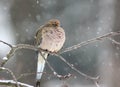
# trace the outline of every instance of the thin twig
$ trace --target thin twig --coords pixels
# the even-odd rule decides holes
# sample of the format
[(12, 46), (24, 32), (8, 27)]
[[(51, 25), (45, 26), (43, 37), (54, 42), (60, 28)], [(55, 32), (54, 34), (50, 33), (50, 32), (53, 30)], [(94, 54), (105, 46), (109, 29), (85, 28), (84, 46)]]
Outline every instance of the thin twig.
[(93, 80), (97, 80), (99, 77), (100, 76), (94, 77), (89, 76), (86, 74), (81, 72), (72, 65), (74, 64), (71, 64), (65, 60), (62, 56), (58, 54), (53, 54), (58, 57), (64, 62), (72, 69), (81, 75), (89, 79)]
[(115, 40), (111, 38), (107, 38), (115, 44), (120, 45), (120, 42), (118, 42)]
[[(62, 50), (58, 53), (60, 54), (73, 50), (80, 48), (82, 46), (84, 46), (90, 43), (91, 43), (105, 39), (112, 36), (119, 35), (120, 35), (120, 31), (116, 32), (111, 32), (106, 34), (92, 39), (85, 41), (82, 42), (76, 45), (74, 45), (65, 49), (66, 50)], [(1, 40), (0, 41), (1, 42), (9, 46), (10, 48), (11, 46), (11, 49), (9, 53), (7, 55), (8, 60), (4, 60), (1, 65), (1, 66), (5, 66), (3, 65), (8, 61), (11, 56), (13, 56), (14, 52), (20, 49), (30, 49), (36, 51), (36, 50), (40, 50), (45, 51), (41, 49), (39, 49), (39, 48), (32, 45), (24, 44), (20, 44), (13, 46), (12, 45), (5, 42)]]
[(1, 70), (5, 70), (9, 72), (13, 79), (16, 83), (17, 87), (19, 87), (19, 85), (15, 76), (13, 72), (9, 69), (4, 67), (0, 67)]
[(96, 86), (96, 87), (100, 87), (100, 86), (97, 81), (94, 81), (94, 82)]
[(10, 45), (11, 46), (11, 50), (9, 52), (6, 57), (7, 59), (8, 60), (3, 60), (1, 63), (1, 67), (3, 67), (6, 62), (12, 57), (17, 50), (22, 49), (28, 49), (36, 51), (38, 50), (35, 46), (27, 44), (18, 44), (13, 46), (3, 41), (0, 41), (5, 43), (3, 44), (8, 44), (8, 47)]
[(58, 57), (64, 62), (72, 69), (81, 75), (91, 80), (95, 83), (96, 87), (100, 87), (98, 83), (97, 82), (99, 78), (99, 76), (96, 77), (92, 77), (84, 73), (83, 73), (74, 67), (73, 64), (71, 64), (65, 60), (62, 56), (58, 54), (53, 54)]
[(19, 85), (21, 87), (34, 87), (34, 86), (23, 83), (19, 82), (17, 82), (17, 85), (15, 81), (11, 80), (0, 80), (0, 85), (15, 86)]
[(41, 57), (42, 56), (49, 67), (52, 71), (54, 75), (57, 75), (57, 71), (56, 73), (55, 71), (47, 60), (42, 54), (40, 50)]
[[(85, 41), (82, 42), (76, 45), (74, 45), (65, 49), (65, 50), (60, 51), (59, 54), (61, 54), (72, 50), (80, 48), (82, 46), (88, 45), (90, 43), (97, 42), (95, 41), (100, 41), (104, 39), (109, 38), (113, 36), (120, 35), (120, 31), (116, 32), (111, 32), (106, 34), (92, 39)], [(8, 45), (11, 49), (9, 53), (8, 53), (6, 58), (8, 59), (6, 60), (4, 60), (1, 65), (1, 66), (5, 66), (3, 65), (8, 61), (11, 56), (13, 56), (13, 55), (17, 50), (22, 49), (30, 49), (35, 51), (38, 50), (42, 50), (40, 49), (39, 48), (32, 45), (24, 44), (19, 44), (14, 46), (1, 40), (0, 41), (1, 42), (4, 44)], [(95, 80), (99, 78), (100, 77), (95, 77), (97, 78), (89, 76), (81, 72), (74, 67), (69, 63), (61, 56), (57, 54), (58, 55), (54, 54), (57, 56), (66, 63), (67, 63), (68, 67), (69, 66), (74, 70), (83, 76), (84, 76), (92, 80)], [(50, 68), (53, 72), (53, 74), (57, 76), (57, 77), (61, 77), (61, 75), (58, 75), (52, 67), (47, 60), (43, 57)], [(117, 44), (118, 44), (120, 43), (112, 39), (110, 39), (111, 41)], [(13, 77), (16, 82), (17, 80)], [(43, 49), (42, 51), (44, 51)]]
[[(25, 73), (21, 74), (18, 78), (17, 76), (17, 80), (18, 80), (26, 76), (35, 75), (36, 73)], [(36, 72), (39, 73), (41, 73), (51, 75), (45, 72)]]
[(53, 75), (54, 75), (61, 80), (63, 79), (67, 79), (71, 77), (72, 75), (73, 77), (73, 75), (69, 73), (68, 75), (64, 75), (64, 76), (58, 74), (50, 64), (47, 60), (42, 54), (40, 51), (41, 56), (42, 56), (49, 67), (53, 73)]
[(17, 77), (17, 80), (21, 79), (21, 78), (26, 76), (35, 75), (37, 73), (23, 73), (22, 75), (21, 73), (19, 77)]
[(0, 41), (1, 42), (4, 44), (5, 44), (11, 48), (14, 47), (12, 45), (1, 40)]
[(91, 39), (90, 39), (86, 41), (84, 41), (76, 45), (74, 45), (63, 50), (58, 53), (60, 54), (73, 50), (80, 48), (82, 46), (84, 46), (97, 41), (100, 41), (109, 37), (116, 36), (116, 35), (120, 35), (120, 31), (116, 32), (111, 32), (101, 36)]
[(18, 44), (14, 47), (16, 47), (16, 50), (21, 49), (27, 49), (37, 51), (38, 49), (36, 46), (27, 44)]

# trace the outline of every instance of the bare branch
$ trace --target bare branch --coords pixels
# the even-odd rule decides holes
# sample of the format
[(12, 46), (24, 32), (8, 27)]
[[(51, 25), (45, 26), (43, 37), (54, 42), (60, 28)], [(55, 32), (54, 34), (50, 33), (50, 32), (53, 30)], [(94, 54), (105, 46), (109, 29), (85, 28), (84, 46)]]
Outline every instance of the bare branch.
[(61, 80), (63, 79), (67, 79), (71, 77), (72, 75), (73, 77), (73, 75), (69, 73), (68, 75), (64, 75), (64, 76), (58, 74), (50, 64), (47, 60), (42, 54), (41, 51), (40, 53), (49, 67), (52, 71), (53, 72), (53, 76), (54, 75)]
[(74, 45), (65, 49), (65, 50), (60, 51), (60, 53), (58, 54), (60, 54), (73, 50), (80, 48), (82, 46), (84, 46), (94, 42), (100, 41), (109, 37), (116, 36), (116, 35), (120, 35), (120, 31), (116, 32), (111, 32), (101, 36), (91, 39), (90, 39), (86, 41), (84, 41), (76, 45)]
[(42, 54), (40, 50), (41, 57), (42, 56), (49, 67), (54, 73), (52, 74), (56, 75), (57, 75), (57, 74), (50, 64), (47, 60)]
[[(66, 50), (62, 50), (58, 53), (60, 54), (70, 51), (80, 48), (82, 46), (84, 46), (90, 43), (91, 43), (105, 39), (109, 37), (116, 36), (116, 35), (120, 35), (120, 31), (116, 32), (111, 32), (106, 34), (92, 39), (85, 41), (82, 42), (76, 45), (74, 45), (65, 49)], [(39, 50), (46, 51), (44, 50), (43, 50), (38, 47), (32, 45), (26, 44), (20, 44), (13, 46), (12, 45), (5, 42), (1, 40), (0, 41), (1, 42), (9, 46), (10, 48), (11, 46), (11, 49), (9, 53), (8, 52), (7, 57), (8, 59), (3, 61), (1, 64), (1, 66), (5, 66), (3, 65), (8, 61), (11, 56), (13, 56), (13, 55), (17, 50), (22, 49), (28, 49), (36, 51)]]
[(95, 77), (92, 77), (84, 73), (83, 73), (74, 67), (73, 64), (71, 64), (65, 60), (62, 56), (58, 54), (53, 54), (58, 57), (64, 62), (72, 69), (81, 75), (91, 80), (95, 83), (96, 87), (100, 87), (98, 83), (99, 82), (97, 82), (100, 77), (99, 76)]
[(88, 75), (81, 72), (72, 65), (74, 64), (71, 64), (64, 59), (61, 55), (57, 54), (54, 55), (58, 57), (62, 60), (62, 61), (66, 63), (69, 67), (81, 75), (89, 79), (93, 80), (97, 80), (98, 79), (98, 75), (97, 77), (93, 77), (89, 76)]
[[(35, 75), (37, 73), (24, 73), (20, 75), (17, 79), (18, 80), (26, 76)], [(36, 72), (39, 73), (47, 74), (49, 73), (43, 72)]]
[(14, 47), (12, 45), (1, 40), (0, 41), (1, 42), (4, 44), (5, 44), (11, 48)]
[(15, 81), (11, 80), (0, 80), (0, 85), (15, 86), (16, 87), (18, 85), (21, 87), (35, 87), (30, 85), (24, 83), (18, 82), (17, 81), (17, 85)]
[(120, 42), (118, 42), (111, 38), (107, 38), (112, 41), (112, 43), (119, 45), (120, 45)]
[[(76, 45), (74, 45), (65, 49), (66, 50), (62, 50), (58, 53), (60, 54), (56, 54), (48, 52), (49, 53), (53, 55), (57, 56), (63, 61), (70, 67), (81, 75), (94, 81), (97, 87), (100, 87), (97, 82), (98, 81), (95, 81), (99, 79), (99, 75), (98, 77), (92, 77), (87, 75), (83, 73), (77, 69), (71, 64), (65, 60), (62, 56), (58, 55), (69, 51), (70, 51), (80, 48), (82, 46), (84, 46), (94, 42), (100, 41), (104, 39), (108, 39), (107, 38), (113, 42), (114, 43), (120, 45), (120, 43), (116, 41), (111, 38), (110, 37), (118, 35), (120, 35), (120, 31), (116, 32), (111, 32), (106, 34), (92, 39), (85, 41), (82, 42)], [(26, 44), (20, 44), (14, 45), (14, 46), (1, 40), (0, 41), (1, 43), (5, 44), (11, 48), (11, 49), (7, 55), (8, 56), (4, 57), (3, 62), (2, 61), (1, 66), (4, 66), (4, 65), (13, 55), (17, 50), (22, 49), (27, 49), (37, 51), (41, 50), (39, 51), (45, 51), (43, 50), (38, 47), (32, 45)], [(69, 77), (72, 75), (70, 74), (63, 76), (56, 73), (58, 72), (55, 72), (55, 71), (46, 59), (43, 57), (50, 68), (53, 72), (53, 74), (57, 76), (59, 79), (65, 77), (63, 78), (68, 77)], [(17, 81), (12, 71), (10, 71), (6, 69), (5, 70), (6, 70), (10, 72), (12, 76), (16, 83), (17, 85)], [(4, 70), (5, 69), (2, 67), (0, 69)], [(24, 76), (24, 75), (20, 77), (20, 78)]]
[(27, 49), (37, 51), (38, 49), (38, 47), (33, 46), (35, 45), (23, 44), (18, 44), (14, 47), (16, 47), (16, 50), (21, 49)]
[(96, 86), (96, 87), (100, 87), (100, 86), (97, 81), (94, 81), (94, 82)]
[(17, 81), (18, 80), (26, 76), (35, 75), (37, 73), (23, 73), (22, 75), (21, 73), (19, 77), (17, 77)]
[(17, 87), (19, 87), (19, 85), (15, 76), (11, 70), (7, 68), (1, 67), (0, 68), (1, 70), (5, 70), (8, 71), (13, 78), (13, 79), (16, 83)]
[[(2, 61), (1, 66), (2, 67), (3, 67), (5, 63), (10, 59), (8, 58), (11, 58), (17, 50), (23, 49), (27, 49), (34, 50), (34, 51), (38, 50), (35, 46), (27, 44), (19, 44), (12, 46), (11, 44), (11, 49), (7, 55), (6, 57), (7, 59)], [(2, 41), (0, 41), (5, 43), (7, 42)], [(9, 43), (7, 43), (7, 44), (8, 44)]]

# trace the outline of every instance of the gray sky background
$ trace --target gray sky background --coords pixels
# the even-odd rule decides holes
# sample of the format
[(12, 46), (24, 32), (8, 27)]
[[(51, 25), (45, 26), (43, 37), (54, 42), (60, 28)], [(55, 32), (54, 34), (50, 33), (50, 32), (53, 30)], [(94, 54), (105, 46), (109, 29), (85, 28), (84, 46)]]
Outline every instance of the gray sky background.
[[(39, 26), (40, 26), (50, 19), (56, 18), (60, 20), (62, 26), (65, 30), (66, 34), (66, 41), (64, 45), (63, 49), (79, 43), (86, 40), (99, 36), (112, 31), (118, 31), (120, 26), (119, 21), (119, 7), (120, 1), (118, 0), (1, 0), (0, 3), (0, 40), (2, 40), (12, 44), (24, 43), (29, 44), (33, 44), (34, 42), (34, 37), (35, 33)], [(120, 61), (119, 50), (120, 52), (119, 46), (114, 45), (110, 41), (106, 40), (104, 41), (98, 42), (90, 44), (73, 51), (62, 54), (62, 55), (65, 59), (71, 63), (73, 63), (78, 69), (87, 74), (91, 76), (101, 75), (100, 85), (101, 84), (102, 84), (106, 87), (119, 87), (120, 85), (119, 80), (120, 82), (120, 78), (119, 74), (120, 70), (119, 59)], [(16, 76), (18, 76), (23, 73), (37, 72), (36, 71), (36, 65), (37, 59), (36, 57), (37, 53), (29, 50), (23, 50), (16, 52), (16, 53), (5, 66), (6, 67), (10, 68), (14, 72)], [(76, 75), (78, 77), (67, 81), (65, 82), (71, 87), (94, 87), (94, 84), (90, 81), (79, 75), (75, 72), (73, 71), (61, 61), (53, 56), (49, 56), (49, 61), (55, 70), (60, 74), (64, 75), (70, 72)], [(63, 82), (56, 79), (56, 78), (44, 75), (43, 74), (42, 82), (42, 86), (45, 87), (57, 87), (61, 87), (61, 86)], [(19, 81), (24, 82), (33, 85), (35, 82), (35, 75), (34, 75), (23, 78)], [(10, 49), (6, 46), (0, 43), (0, 58), (3, 58), (9, 50)], [(5, 76), (6, 79), (11, 79), (9, 75), (1, 72), (0, 77)], [(51, 72), (47, 65), (44, 71), (48, 72)], [(115, 39), (119, 41), (119, 37), (115, 37)]]

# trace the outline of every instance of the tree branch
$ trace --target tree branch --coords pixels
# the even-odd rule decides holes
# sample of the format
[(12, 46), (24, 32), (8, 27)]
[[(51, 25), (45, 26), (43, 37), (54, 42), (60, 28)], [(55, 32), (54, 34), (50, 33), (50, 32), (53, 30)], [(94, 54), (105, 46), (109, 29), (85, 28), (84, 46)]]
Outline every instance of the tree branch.
[(9, 72), (13, 79), (16, 83), (17, 87), (19, 87), (19, 85), (15, 76), (11, 70), (7, 68), (4, 67), (0, 67), (0, 70), (5, 70)]
[[(116, 41), (111, 38), (113, 36), (120, 35), (120, 31), (116, 32), (111, 32), (95, 38), (85, 41), (82, 42), (76, 45), (74, 45), (65, 49), (66, 50), (61, 50), (59, 53), (59, 54), (48, 52), (49, 53), (53, 55), (57, 56), (70, 67), (81, 75), (89, 79), (93, 80), (97, 87), (100, 87), (97, 82), (98, 81), (95, 81), (99, 79), (99, 75), (98, 77), (92, 77), (87, 75), (76, 69), (73, 65), (68, 62), (60, 55), (58, 55), (69, 51), (70, 51), (80, 48), (82, 46), (84, 46), (94, 42), (100, 41), (108, 38), (108, 39), (112, 41), (113, 43), (118, 44), (120, 45), (120, 43)], [(3, 58), (3, 60), (1, 64), (1, 66), (5, 66), (4, 65), (14, 54), (17, 50), (22, 49), (27, 49), (36, 51), (40, 51), (39, 50), (47, 52), (48, 51), (43, 50), (38, 47), (32, 45), (26, 44), (22, 44), (12, 45), (1, 40), (0, 41), (0, 42), (10, 47), (11, 49), (7, 55), (7, 56)], [(17, 82), (17, 80), (14, 75), (13, 72), (6, 68), (2, 67), (0, 67), (0, 69), (9, 71), (11, 74), (14, 80), (15, 81), (9, 80), (10, 81), (6, 80), (5, 80), (5, 84), (12, 83), (13, 83), (15, 84), (19, 87), (19, 83), (21, 86), (21, 83), (19, 82)], [(55, 71), (46, 59), (43, 57), (50, 68), (53, 72), (53, 74), (57, 76), (58, 78), (65, 77), (63, 78), (71, 76), (71, 74), (63, 76), (56, 73)], [(32, 86), (25, 86), (28, 87), (34, 87)], [(2, 83), (4, 82), (2, 79), (1, 83)]]
[(72, 47), (65, 48), (65, 49), (60, 51), (59, 54), (60, 54), (74, 50), (86, 45), (87, 45), (94, 42), (100, 41), (107, 38), (118, 35), (120, 35), (120, 31), (116, 32), (111, 32), (101, 36), (91, 39), (90, 39), (86, 41), (84, 41), (76, 45), (70, 46)]
[(5, 44), (11, 48), (14, 47), (12, 45), (1, 40), (0, 41), (1, 42), (4, 44)]
[(111, 38), (107, 38), (111, 41), (112, 41), (112, 43), (119, 45), (120, 45), (120, 42), (118, 42), (115, 40)]
[(57, 54), (54, 55), (57, 56), (59, 58), (65, 63), (72, 69), (81, 75), (89, 79), (94, 80), (98, 80), (99, 78), (99, 76), (95, 77), (88, 76), (87, 74), (81, 72), (72, 65), (74, 64), (71, 64), (64, 59), (61, 55)]
[(26, 44), (18, 44), (13, 46), (7, 43), (7, 45), (6, 42), (2, 41), (0, 42), (2, 42), (6, 44), (6, 45), (11, 46), (11, 49), (7, 55), (5, 60), (4, 61), (4, 57), (2, 63), (1, 62), (1, 67), (3, 67), (5, 63), (10, 59), (8, 58), (11, 58), (17, 50), (23, 49), (27, 49), (37, 51), (38, 49), (38, 48), (32, 45)]
[(16, 86), (19, 87), (17, 86), (18, 85), (21, 87), (35, 87), (24, 83), (18, 82), (17, 83), (17, 84), (16, 83), (15, 81), (11, 80), (0, 80), (0, 85), (15, 86), (16, 87)]
[(71, 77), (72, 75), (73, 77), (73, 75), (69, 73), (68, 75), (64, 75), (64, 76), (58, 74), (50, 64), (47, 60), (42, 54), (41, 51), (40, 53), (49, 67), (53, 73), (53, 75), (54, 75), (61, 80), (62, 79), (67, 79)]

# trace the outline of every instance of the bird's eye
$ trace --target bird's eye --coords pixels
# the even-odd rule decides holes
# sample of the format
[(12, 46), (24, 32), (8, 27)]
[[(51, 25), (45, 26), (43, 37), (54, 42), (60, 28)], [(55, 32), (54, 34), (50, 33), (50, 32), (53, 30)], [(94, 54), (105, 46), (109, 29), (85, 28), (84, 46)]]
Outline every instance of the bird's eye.
[(51, 25), (56, 26), (58, 25), (54, 23)]

